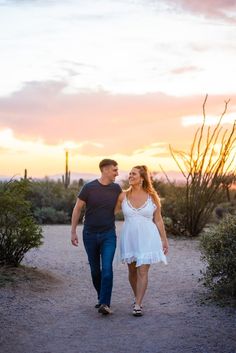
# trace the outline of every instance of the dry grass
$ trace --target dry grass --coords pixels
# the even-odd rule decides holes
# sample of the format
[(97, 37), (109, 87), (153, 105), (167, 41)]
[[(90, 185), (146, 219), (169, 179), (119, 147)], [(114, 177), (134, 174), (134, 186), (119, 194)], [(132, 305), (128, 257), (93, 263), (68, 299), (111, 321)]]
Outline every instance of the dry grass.
[(34, 291), (44, 291), (49, 289), (53, 287), (62, 281), (54, 275), (46, 271), (39, 270), (36, 268), (24, 266), (12, 267), (2, 266), (4, 267), (0, 267), (0, 287), (11, 287), (24, 288), (30, 289)]

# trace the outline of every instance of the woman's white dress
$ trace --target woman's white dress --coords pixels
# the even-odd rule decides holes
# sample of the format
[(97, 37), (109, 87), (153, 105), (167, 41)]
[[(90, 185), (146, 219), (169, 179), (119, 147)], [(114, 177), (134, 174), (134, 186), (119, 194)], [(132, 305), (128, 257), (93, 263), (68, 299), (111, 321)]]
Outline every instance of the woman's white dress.
[(124, 216), (124, 223), (121, 231), (120, 242), (121, 259), (123, 263), (127, 263), (136, 262), (136, 267), (137, 267), (143, 264), (150, 264), (160, 262), (167, 264), (167, 261), (163, 251), (160, 235), (157, 227), (153, 221), (153, 217), (157, 206), (153, 203), (152, 198), (148, 195), (147, 201), (139, 208), (134, 208), (126, 197), (122, 202), (122, 209)]

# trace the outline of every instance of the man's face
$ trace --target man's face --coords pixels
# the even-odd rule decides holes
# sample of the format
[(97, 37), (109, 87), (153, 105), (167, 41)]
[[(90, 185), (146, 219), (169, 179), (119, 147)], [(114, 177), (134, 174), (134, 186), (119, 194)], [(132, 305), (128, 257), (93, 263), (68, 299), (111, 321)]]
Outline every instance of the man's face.
[(116, 177), (117, 175), (118, 177), (118, 166), (115, 166), (112, 165), (104, 167), (103, 171), (103, 175), (107, 177), (111, 182), (114, 182)]

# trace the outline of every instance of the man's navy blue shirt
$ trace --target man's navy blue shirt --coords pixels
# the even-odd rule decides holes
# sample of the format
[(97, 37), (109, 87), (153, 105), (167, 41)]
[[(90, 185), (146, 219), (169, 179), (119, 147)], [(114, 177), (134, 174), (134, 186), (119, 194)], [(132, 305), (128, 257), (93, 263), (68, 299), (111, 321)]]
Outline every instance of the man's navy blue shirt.
[(118, 197), (122, 190), (120, 186), (115, 183), (111, 183), (107, 185), (102, 185), (97, 179), (84, 185), (82, 189), (78, 195), (79, 199), (80, 199), (86, 203), (85, 215), (85, 219), (84, 224), (87, 230), (93, 232), (103, 232), (115, 228), (115, 219), (114, 210)]

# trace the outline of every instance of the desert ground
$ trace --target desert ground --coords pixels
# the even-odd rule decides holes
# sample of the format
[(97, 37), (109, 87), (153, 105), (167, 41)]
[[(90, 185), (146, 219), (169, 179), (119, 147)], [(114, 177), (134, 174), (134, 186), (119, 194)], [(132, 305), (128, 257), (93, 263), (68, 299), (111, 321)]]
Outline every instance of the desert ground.
[[(114, 283), (112, 301), (113, 314), (108, 316), (100, 315), (94, 307), (96, 296), (91, 281), (89, 267), (81, 238), (81, 226), (79, 226), (80, 242), (78, 249), (70, 244), (70, 226), (43, 226), (44, 244), (39, 249), (30, 251), (25, 257), (22, 264), (28, 267), (12, 270), (13, 279), (0, 286), (0, 353), (193, 353), (236, 353), (236, 310), (231, 307), (222, 307), (210, 302), (202, 301), (206, 296), (206, 290), (199, 281), (200, 271), (204, 266), (200, 259), (198, 240), (178, 239), (170, 237), (170, 249), (168, 257), (168, 265), (156, 264), (150, 268), (149, 284), (144, 303), (144, 316), (134, 318), (131, 313), (132, 295), (128, 282), (126, 264), (114, 263)], [(117, 221), (117, 229), (118, 235), (122, 223)]]

